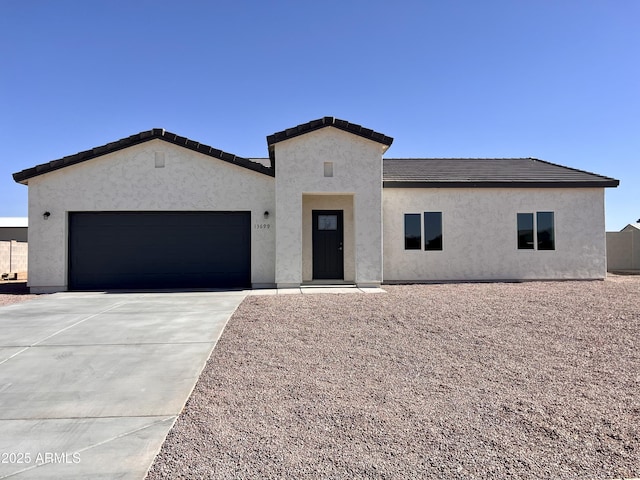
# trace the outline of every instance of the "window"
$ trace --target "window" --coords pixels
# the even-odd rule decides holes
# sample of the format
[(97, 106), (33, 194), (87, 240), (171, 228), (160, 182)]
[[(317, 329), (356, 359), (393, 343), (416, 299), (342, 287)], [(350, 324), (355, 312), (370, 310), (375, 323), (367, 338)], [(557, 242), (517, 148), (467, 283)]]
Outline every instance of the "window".
[(442, 212), (424, 212), (424, 235), (425, 239), (424, 250), (443, 250), (442, 237)]
[(324, 162), (324, 177), (333, 177), (334, 175), (333, 162)]
[(536, 218), (537, 228), (537, 250), (555, 250), (554, 219), (554, 212), (537, 212)]
[(405, 238), (405, 250), (421, 250), (421, 218), (420, 214), (405, 214), (404, 218)]
[(405, 250), (420, 250), (423, 248), (422, 241), (422, 234), (424, 231), (424, 250), (430, 251), (443, 250), (442, 233), (442, 212), (425, 212), (422, 214), (404, 214), (405, 243)]
[(518, 240), (518, 249), (534, 249), (533, 228), (533, 224), (534, 222), (532, 213), (518, 213), (517, 216)]
[(536, 212), (535, 217), (535, 226), (534, 223), (534, 213), (517, 213), (518, 241), (518, 249), (555, 250), (554, 212)]
[(337, 222), (338, 216), (336, 215), (318, 215), (318, 225), (317, 229), (321, 231), (326, 230), (337, 230), (338, 226), (338, 220)]

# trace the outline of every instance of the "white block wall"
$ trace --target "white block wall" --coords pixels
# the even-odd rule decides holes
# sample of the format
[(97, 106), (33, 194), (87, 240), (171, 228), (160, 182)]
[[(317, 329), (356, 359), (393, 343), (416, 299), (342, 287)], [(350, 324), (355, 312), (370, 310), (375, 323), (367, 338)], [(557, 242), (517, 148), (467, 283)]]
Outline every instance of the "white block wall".
[(18, 242), (14, 240), (9, 241), (0, 241), (0, 273), (26, 273), (28, 268), (28, 246), (27, 242)]

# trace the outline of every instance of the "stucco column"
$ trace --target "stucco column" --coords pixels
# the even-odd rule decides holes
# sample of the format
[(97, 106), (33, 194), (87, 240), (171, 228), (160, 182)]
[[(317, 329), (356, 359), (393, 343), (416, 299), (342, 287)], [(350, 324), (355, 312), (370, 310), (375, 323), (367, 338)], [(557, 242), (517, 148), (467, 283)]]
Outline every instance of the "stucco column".
[(281, 191), (277, 191), (276, 200), (277, 219), (276, 224), (276, 261), (275, 280), (278, 288), (289, 288), (299, 286), (302, 282), (302, 194), (286, 196)]

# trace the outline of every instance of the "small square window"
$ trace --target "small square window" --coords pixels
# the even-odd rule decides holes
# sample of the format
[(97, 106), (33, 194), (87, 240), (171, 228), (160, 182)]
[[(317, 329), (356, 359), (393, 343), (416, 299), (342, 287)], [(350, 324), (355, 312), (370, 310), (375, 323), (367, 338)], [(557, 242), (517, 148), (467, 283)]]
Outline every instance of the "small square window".
[(337, 230), (337, 223), (338, 225), (337, 219), (338, 219), (337, 215), (318, 215), (318, 230)]
[(334, 175), (334, 166), (333, 162), (324, 162), (324, 177), (333, 177)]

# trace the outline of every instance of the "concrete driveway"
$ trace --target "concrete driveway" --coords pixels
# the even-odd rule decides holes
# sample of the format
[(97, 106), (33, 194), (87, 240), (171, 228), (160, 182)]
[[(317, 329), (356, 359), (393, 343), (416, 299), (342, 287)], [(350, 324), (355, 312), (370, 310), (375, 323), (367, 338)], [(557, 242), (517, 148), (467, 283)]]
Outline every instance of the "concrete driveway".
[(245, 296), (245, 291), (223, 292), (119, 293), (59, 293), (22, 303), (0, 308), (0, 478), (59, 479), (142, 479), (189, 396), (228, 319)]

